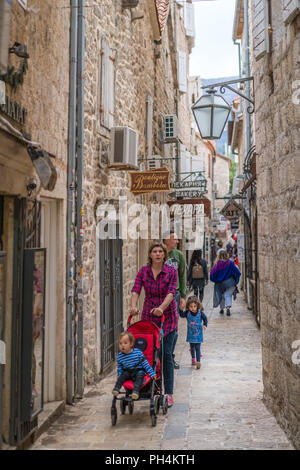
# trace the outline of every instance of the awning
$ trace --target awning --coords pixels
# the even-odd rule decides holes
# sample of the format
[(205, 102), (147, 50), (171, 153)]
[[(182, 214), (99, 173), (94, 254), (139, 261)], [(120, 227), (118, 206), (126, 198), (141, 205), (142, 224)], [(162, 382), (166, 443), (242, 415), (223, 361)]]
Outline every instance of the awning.
[(170, 5), (170, 0), (154, 0), (155, 2), (158, 20), (160, 31), (161, 35), (167, 22)]

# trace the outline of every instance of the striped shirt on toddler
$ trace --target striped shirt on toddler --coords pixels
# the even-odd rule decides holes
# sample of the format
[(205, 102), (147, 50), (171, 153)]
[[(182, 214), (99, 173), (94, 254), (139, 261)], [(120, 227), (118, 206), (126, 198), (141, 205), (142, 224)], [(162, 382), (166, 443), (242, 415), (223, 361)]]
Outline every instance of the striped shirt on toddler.
[(135, 348), (128, 354), (120, 352), (117, 357), (118, 368), (117, 371), (118, 376), (122, 374), (125, 369), (139, 369), (143, 370), (147, 373), (152, 377), (156, 374), (149, 364), (147, 360), (144, 356), (141, 350)]

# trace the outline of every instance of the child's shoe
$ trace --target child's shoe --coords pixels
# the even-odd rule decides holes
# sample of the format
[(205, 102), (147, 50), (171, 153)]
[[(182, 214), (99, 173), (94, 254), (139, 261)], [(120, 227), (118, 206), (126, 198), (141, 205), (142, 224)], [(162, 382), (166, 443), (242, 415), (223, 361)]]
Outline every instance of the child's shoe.
[(139, 398), (139, 393), (135, 391), (133, 391), (131, 396), (133, 400), (138, 400)]
[(192, 365), (196, 365), (196, 359), (194, 358), (192, 358)]
[(112, 390), (112, 394), (115, 396), (118, 396), (119, 392), (119, 390), (115, 388)]
[(196, 369), (200, 369), (201, 365), (201, 363), (200, 362), (196, 362)]

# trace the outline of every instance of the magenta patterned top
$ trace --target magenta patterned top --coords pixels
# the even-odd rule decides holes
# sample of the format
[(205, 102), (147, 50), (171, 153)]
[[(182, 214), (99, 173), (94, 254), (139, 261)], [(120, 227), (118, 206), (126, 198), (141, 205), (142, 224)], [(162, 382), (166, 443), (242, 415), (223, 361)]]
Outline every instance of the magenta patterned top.
[(168, 294), (173, 294), (174, 298), (170, 304), (164, 312), (165, 318), (163, 329), (164, 331), (164, 335), (166, 335), (174, 330), (178, 328), (178, 315), (175, 297), (178, 276), (177, 271), (174, 267), (164, 264), (155, 281), (153, 274), (151, 265), (150, 264), (141, 268), (138, 273), (132, 291), (140, 294), (142, 287), (144, 287), (145, 297), (142, 314), (142, 320), (148, 320), (160, 326), (161, 318), (150, 313), (151, 310), (160, 306)]

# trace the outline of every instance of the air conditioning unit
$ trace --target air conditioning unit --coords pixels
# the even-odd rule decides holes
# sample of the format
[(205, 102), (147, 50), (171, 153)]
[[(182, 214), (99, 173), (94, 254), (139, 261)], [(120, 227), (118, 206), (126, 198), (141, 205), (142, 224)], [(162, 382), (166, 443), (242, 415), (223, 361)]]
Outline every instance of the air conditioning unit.
[(178, 119), (176, 115), (166, 115), (164, 118), (164, 141), (168, 143), (172, 143), (177, 142), (178, 138)]
[(148, 170), (155, 170), (161, 168), (162, 164), (162, 160), (160, 156), (156, 156), (156, 155), (151, 158), (147, 159), (147, 164)]
[(111, 128), (111, 141), (110, 162), (109, 166), (118, 169), (138, 169), (138, 132), (128, 127), (122, 126)]

